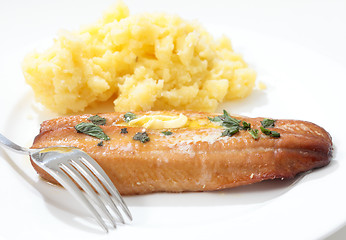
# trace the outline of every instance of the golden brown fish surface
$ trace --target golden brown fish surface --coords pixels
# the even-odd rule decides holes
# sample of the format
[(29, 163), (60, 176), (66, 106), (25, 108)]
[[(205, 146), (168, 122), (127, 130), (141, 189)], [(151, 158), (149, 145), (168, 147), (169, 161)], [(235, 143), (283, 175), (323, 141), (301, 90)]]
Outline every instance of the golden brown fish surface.
[[(178, 115), (182, 113), (193, 123), (200, 123), (186, 127), (167, 129), (173, 134), (169, 135), (162, 134), (163, 129), (146, 129), (140, 126), (124, 126), (124, 113), (116, 113), (98, 114), (106, 120), (106, 124), (99, 127), (109, 136), (110, 140), (103, 140), (102, 145), (100, 139), (76, 131), (75, 126), (82, 122), (89, 122), (90, 114), (62, 117), (46, 121), (41, 124), (40, 134), (35, 138), (32, 148), (37, 148), (60, 145), (67, 145), (77, 147), (83, 150), (96, 160), (109, 176), (121, 194), (128, 195), (160, 192), (210, 191), (259, 182), (263, 180), (279, 178), (291, 178), (299, 173), (327, 165), (332, 157), (332, 141), (330, 135), (322, 128), (310, 122), (295, 120), (275, 120), (275, 126), (267, 128), (280, 133), (280, 137), (273, 137), (265, 135), (259, 130), (259, 138), (255, 139), (250, 135), (248, 130), (242, 130), (231, 136), (221, 136), (226, 129), (212, 122), (207, 118), (221, 115), (216, 114), (193, 112), (151, 112), (135, 112), (136, 116), (151, 115)], [(250, 123), (252, 129), (260, 129), (263, 118), (252, 118), (237, 116), (236, 119)], [(146, 132), (150, 140), (144, 143), (133, 139), (135, 133)], [(40, 168), (33, 165), (39, 175), (50, 182), (57, 184), (55, 180)]]

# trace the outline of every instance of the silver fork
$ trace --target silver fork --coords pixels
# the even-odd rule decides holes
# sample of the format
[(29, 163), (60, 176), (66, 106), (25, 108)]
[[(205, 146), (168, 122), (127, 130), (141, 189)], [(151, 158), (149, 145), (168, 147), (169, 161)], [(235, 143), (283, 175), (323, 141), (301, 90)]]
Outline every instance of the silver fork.
[[(112, 216), (115, 214), (119, 222), (126, 223), (117, 206), (118, 205), (129, 219), (132, 220), (132, 216), (128, 208), (123, 199), (107, 175), (94, 159), (83, 151), (77, 148), (61, 146), (36, 149), (28, 149), (20, 146), (14, 143), (5, 137), (0, 132), (0, 145), (6, 146), (10, 149), (22, 154), (30, 155), (33, 162), (44, 170), (57, 180), (61, 185), (79, 200), (89, 209), (102, 228), (107, 232), (109, 228), (103, 218), (108, 219), (115, 229), (116, 227), (116, 219)], [(80, 189), (84, 189), (84, 193)]]

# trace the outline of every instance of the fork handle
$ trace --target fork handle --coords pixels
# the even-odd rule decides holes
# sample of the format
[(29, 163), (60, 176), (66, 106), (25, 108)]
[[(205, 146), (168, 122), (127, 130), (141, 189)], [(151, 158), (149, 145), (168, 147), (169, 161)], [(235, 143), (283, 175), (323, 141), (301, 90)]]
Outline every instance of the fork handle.
[(20, 146), (14, 143), (0, 133), (0, 145), (2, 145), (6, 147), (19, 153), (26, 154), (30, 154), (30, 150), (26, 148)]

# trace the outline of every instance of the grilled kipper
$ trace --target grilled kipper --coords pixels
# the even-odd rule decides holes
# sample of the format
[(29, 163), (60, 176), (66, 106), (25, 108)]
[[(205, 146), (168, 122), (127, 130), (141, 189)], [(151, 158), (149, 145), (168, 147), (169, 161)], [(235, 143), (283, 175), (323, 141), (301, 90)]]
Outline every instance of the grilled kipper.
[[(272, 126), (263, 127), (261, 122), (265, 118), (250, 118), (239, 116), (235, 117), (217, 114), (190, 112), (151, 112), (136, 112), (129, 115), (122, 113), (114, 113), (100, 114), (96, 116), (106, 120), (104, 125), (93, 124), (103, 130), (110, 140), (87, 135), (76, 127), (81, 123), (87, 123), (93, 125), (89, 114), (63, 117), (46, 121), (41, 124), (40, 134), (35, 138), (32, 148), (38, 148), (59, 145), (67, 145), (81, 148), (97, 161), (109, 176), (121, 194), (128, 195), (158, 192), (207, 191), (222, 189), (259, 182), (263, 180), (279, 178), (291, 178), (299, 173), (327, 165), (330, 161), (332, 154), (332, 141), (330, 135), (322, 128), (310, 122), (294, 120), (276, 120)], [(33, 165), (40, 176), (52, 183), (56, 183), (54, 179), (41, 169)], [(234, 122), (229, 125), (226, 121), (228, 117)], [(268, 135), (266, 135), (259, 129), (262, 127)], [(254, 129), (259, 130), (257, 135)]]

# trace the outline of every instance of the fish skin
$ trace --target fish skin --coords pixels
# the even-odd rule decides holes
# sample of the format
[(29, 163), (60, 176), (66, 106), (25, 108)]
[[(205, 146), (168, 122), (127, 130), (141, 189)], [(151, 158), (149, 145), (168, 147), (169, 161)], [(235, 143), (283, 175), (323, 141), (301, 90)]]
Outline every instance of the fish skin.
[[(32, 148), (39, 148), (60, 145), (67, 145), (80, 148), (94, 158), (104, 170), (122, 195), (131, 195), (163, 192), (210, 191), (229, 188), (277, 178), (292, 178), (299, 173), (326, 166), (331, 161), (333, 149), (332, 137), (324, 129), (310, 122), (295, 120), (276, 120), (275, 127), (269, 129), (281, 133), (280, 138), (273, 138), (260, 133), (260, 137), (257, 141), (247, 132), (242, 130), (231, 137), (221, 137), (222, 128), (204, 128), (190, 129), (186, 128), (170, 129), (174, 134), (167, 136), (161, 134), (162, 130), (146, 129), (139, 127), (127, 127), (128, 134), (120, 133), (123, 127), (116, 124), (122, 121), (123, 113), (107, 113), (98, 115), (107, 119), (106, 125), (100, 126), (106, 134), (110, 137), (110, 141), (104, 141), (103, 146), (96, 145), (102, 140), (81, 133), (77, 133), (74, 126), (81, 122), (86, 122), (90, 114), (62, 117), (46, 121), (41, 124), (40, 134), (36, 136)], [(157, 112), (135, 112), (136, 115), (147, 114), (169, 114), (174, 115), (182, 113), (190, 118), (198, 118), (203, 119), (220, 115), (210, 113), (169, 111)], [(236, 115), (237, 119), (251, 123), (252, 128), (260, 129), (262, 118), (250, 118)], [(146, 131), (150, 138), (150, 142), (142, 143), (132, 139), (135, 133)], [(52, 177), (32, 162), (33, 166), (42, 178), (54, 184), (58, 184)]]

